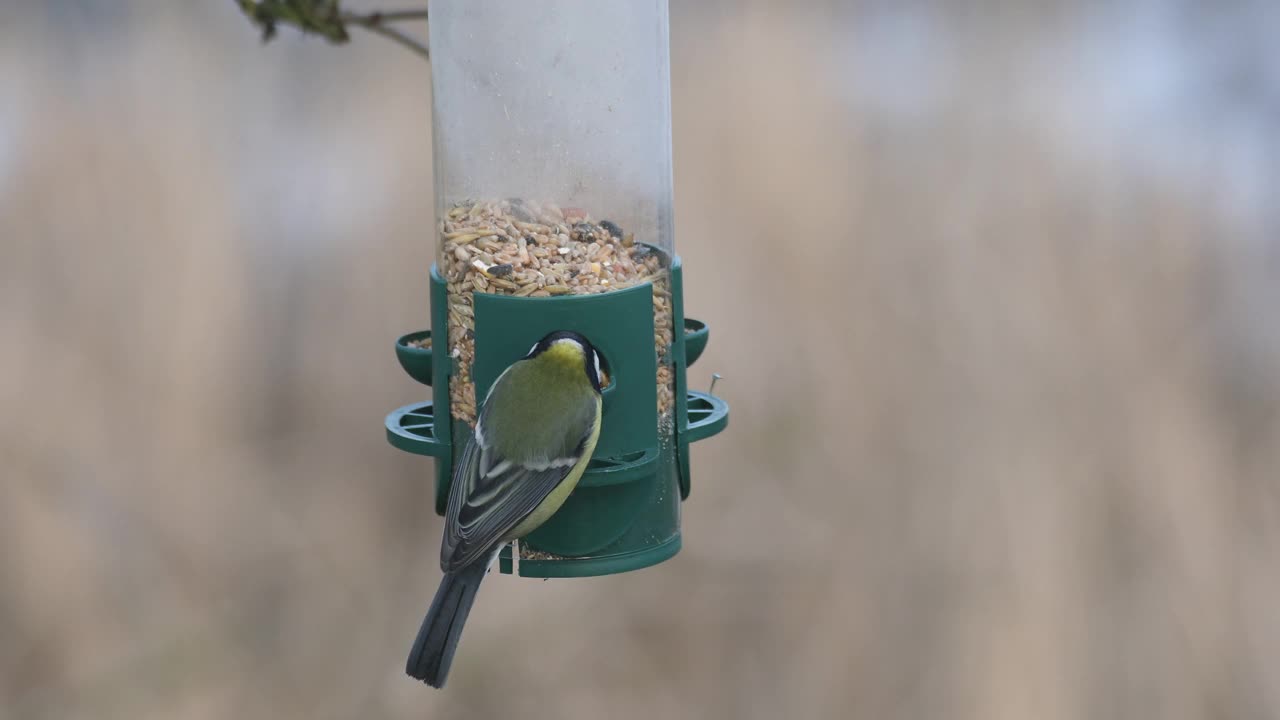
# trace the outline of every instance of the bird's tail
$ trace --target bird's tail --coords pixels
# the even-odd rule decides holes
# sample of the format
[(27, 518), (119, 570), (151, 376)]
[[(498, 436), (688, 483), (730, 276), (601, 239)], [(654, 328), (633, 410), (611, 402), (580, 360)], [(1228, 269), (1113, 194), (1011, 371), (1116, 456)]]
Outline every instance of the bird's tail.
[(478, 588), (488, 569), (489, 562), (479, 561), (453, 572), (445, 574), (417, 635), (406, 664), (407, 674), (437, 688), (444, 686), (462, 630), (471, 608)]

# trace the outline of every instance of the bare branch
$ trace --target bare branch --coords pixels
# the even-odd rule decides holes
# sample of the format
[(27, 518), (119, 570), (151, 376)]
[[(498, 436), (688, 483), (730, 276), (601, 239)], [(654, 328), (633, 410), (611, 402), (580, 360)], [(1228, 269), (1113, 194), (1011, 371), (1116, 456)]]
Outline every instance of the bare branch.
[(411, 36), (385, 24), (396, 20), (423, 19), (427, 18), (427, 11), (406, 11), (375, 12), (366, 14), (343, 13), (338, 17), (342, 23), (363, 28), (369, 31), (387, 38), (399, 44), (424, 58), (429, 60), (430, 56), (428, 47)]
[[(375, 11), (364, 14), (364, 17), (374, 22), (390, 22), (410, 20), (428, 20), (428, 9), (403, 9), (401, 10)], [(352, 15), (359, 15), (356, 13), (349, 13)]]

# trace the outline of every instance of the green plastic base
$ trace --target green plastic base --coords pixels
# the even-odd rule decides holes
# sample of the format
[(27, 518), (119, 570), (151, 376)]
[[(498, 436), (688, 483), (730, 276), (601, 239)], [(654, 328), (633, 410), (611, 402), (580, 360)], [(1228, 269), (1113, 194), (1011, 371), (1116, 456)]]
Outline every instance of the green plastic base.
[[(646, 286), (597, 295), (525, 298), (478, 293), (474, 295), (476, 361), (473, 370), (478, 398), (483, 396), (492, 380), (541, 336), (558, 329), (576, 330), (590, 338), (607, 361), (613, 382), (606, 393), (601, 436), (596, 453), (577, 488), (554, 516), (520, 543), (542, 557), (519, 560), (519, 575), (529, 577), (584, 577), (624, 572), (654, 565), (674, 556), (680, 550), (680, 501), (690, 493), (689, 444), (721, 432), (727, 425), (729, 406), (720, 398), (687, 390), (685, 368), (702, 354), (709, 333), (705, 323), (683, 317), (682, 266), (676, 257), (670, 262), (672, 319), (676, 330), (673, 342), (659, 358), (653, 347), (652, 290)], [(408, 405), (388, 415), (385, 425), (389, 442), (404, 451), (437, 457), (436, 511), (443, 515), (452, 474), (452, 458), (461, 452), (472, 433), (469, 425), (443, 416), (437, 424), (434, 409), (447, 407), (453, 367), (445, 347), (412, 348), (410, 340), (448, 337), (446, 284), (434, 267), (431, 274), (432, 326), (430, 332), (412, 333), (397, 340), (397, 357), (411, 376), (432, 386), (434, 402)], [(675, 386), (674, 416), (662, 428), (657, 421), (654, 375), (660, 362), (670, 363)], [(504, 550), (498, 569), (511, 574), (510, 548)]]

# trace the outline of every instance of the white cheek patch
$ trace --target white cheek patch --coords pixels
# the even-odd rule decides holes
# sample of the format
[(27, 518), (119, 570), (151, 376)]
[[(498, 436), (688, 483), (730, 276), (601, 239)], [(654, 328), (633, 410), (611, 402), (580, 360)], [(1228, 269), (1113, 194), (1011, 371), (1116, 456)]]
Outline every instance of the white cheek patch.
[(593, 351), (592, 356), (595, 370), (595, 374), (598, 382), (602, 378), (601, 369), (600, 358), (598, 352)]
[(534, 354), (538, 347), (539, 343), (535, 343), (530, 349), (526, 356), (526, 357), (530, 357)]

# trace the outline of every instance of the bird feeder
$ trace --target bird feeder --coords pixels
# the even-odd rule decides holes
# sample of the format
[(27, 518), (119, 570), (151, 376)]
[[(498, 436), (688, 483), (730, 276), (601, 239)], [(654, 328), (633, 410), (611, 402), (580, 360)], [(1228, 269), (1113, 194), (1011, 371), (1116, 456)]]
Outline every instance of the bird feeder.
[(719, 433), (727, 425), (728, 407), (720, 398), (688, 389), (686, 371), (706, 348), (707, 325), (684, 316), (682, 266), (673, 245), (670, 93), (667, 0), (432, 0), (431, 19), (437, 260), (430, 273), (430, 329), (398, 338), (395, 351), (409, 375), (432, 389), (430, 402), (416, 402), (392, 412), (386, 419), (387, 438), (399, 449), (436, 458), (435, 511), (444, 513), (454, 467), (473, 431), (478, 409), (495, 378), (547, 333), (557, 330), (579, 331), (597, 347), (604, 361), (602, 430), (594, 455), (577, 488), (553, 517), (521, 542), (518, 563), (503, 549), (500, 571), (531, 577), (595, 576), (633, 570), (663, 562), (680, 550), (680, 502), (690, 494), (689, 444)]

